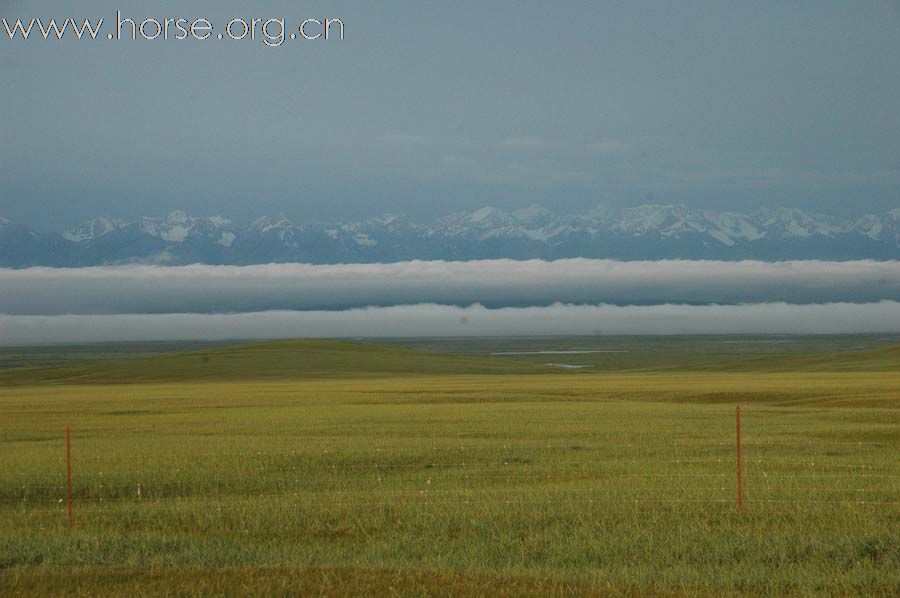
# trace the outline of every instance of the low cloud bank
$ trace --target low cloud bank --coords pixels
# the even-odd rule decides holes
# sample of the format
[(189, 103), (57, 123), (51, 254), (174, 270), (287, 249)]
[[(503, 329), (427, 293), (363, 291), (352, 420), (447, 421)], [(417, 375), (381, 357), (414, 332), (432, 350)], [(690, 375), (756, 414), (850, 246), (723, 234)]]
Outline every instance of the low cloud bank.
[(866, 304), (837, 303), (808, 305), (777, 303), (737, 305), (676, 305), (632, 306), (556, 304), (544, 307), (489, 309), (479, 305), (464, 307), (428, 304), (332, 311), (275, 311), (234, 314), (132, 314), (110, 315), (0, 316), (0, 345), (15, 345), (115, 341), (259, 339), (326, 337), (494, 336), (511, 335), (618, 334), (815, 333), (900, 333), (900, 303), (891, 300)]
[(771, 302), (804, 303), (900, 301), (900, 261), (866, 261), (832, 262), (814, 261), (768, 262), (668, 261), (623, 262), (611, 260), (573, 259), (550, 262), (501, 260), (458, 262), (408, 262), (389, 264), (308, 265), (280, 264), (241, 267), (200, 265), (179, 267), (130, 266), (69, 269), (35, 268), (20, 270), (0, 270), (0, 313), (16, 315), (257, 312), (276, 310), (341, 310), (369, 306), (412, 305), (426, 303), (463, 306), (478, 303), (493, 308), (512, 306), (547, 306), (553, 303), (639, 305), (670, 303), (699, 304), (726, 304)]

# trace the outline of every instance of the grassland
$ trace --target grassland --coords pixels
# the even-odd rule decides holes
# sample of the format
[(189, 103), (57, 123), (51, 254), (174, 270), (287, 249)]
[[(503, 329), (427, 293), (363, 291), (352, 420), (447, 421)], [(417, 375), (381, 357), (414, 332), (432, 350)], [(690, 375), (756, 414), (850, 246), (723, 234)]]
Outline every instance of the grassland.
[[(644, 368), (634, 353), (618, 371), (563, 371), (544, 365), (545, 356), (504, 357), (426, 352), (403, 348), (318, 341), (220, 347), (193, 353), (5, 371), (0, 381), (0, 594), (114, 594), (545, 595), (899, 594), (900, 572), (900, 355), (891, 346), (825, 353), (714, 357), (680, 366), (654, 361)], [(746, 512), (735, 512), (734, 405), (740, 403), (744, 414)], [(64, 426), (72, 423), (75, 479), (75, 527), (66, 526)]]

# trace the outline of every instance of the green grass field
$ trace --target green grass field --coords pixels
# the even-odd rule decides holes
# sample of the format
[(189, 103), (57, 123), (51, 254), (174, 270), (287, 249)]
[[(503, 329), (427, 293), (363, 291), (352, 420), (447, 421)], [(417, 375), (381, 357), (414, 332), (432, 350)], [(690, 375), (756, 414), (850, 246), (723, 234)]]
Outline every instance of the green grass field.
[[(453, 595), (897, 595), (900, 591), (900, 349), (883, 343), (819, 344), (815, 350), (691, 351), (691, 340), (671, 350), (668, 359), (650, 356), (632, 339), (626, 353), (499, 356), (490, 353), (529, 353), (533, 343), (505, 341), (449, 353), (336, 341), (298, 341), (212, 348), (197, 352), (0, 371), (0, 594)], [(735, 408), (743, 409), (745, 512), (735, 512)], [(74, 528), (66, 526), (64, 427), (73, 427)], [(544, 362), (576, 359), (591, 367), (567, 371)]]

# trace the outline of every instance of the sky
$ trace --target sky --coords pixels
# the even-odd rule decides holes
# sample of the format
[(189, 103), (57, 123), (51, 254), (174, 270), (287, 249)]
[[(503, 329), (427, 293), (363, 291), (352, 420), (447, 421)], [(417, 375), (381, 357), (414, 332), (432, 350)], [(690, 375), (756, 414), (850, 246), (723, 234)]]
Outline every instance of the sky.
[(510, 209), (538, 203), (562, 213), (584, 211), (598, 204), (683, 203), (693, 207), (747, 211), (763, 206), (784, 205), (837, 214), (885, 211), (900, 206), (900, 3), (895, 0), (725, 3), (719, 2), (458, 1), (452, 3), (323, 1), (248, 3), (228, 0), (119, 2), (0, 0), (0, 18), (104, 18), (109, 32), (117, 8), (129, 18), (206, 17), (220, 30), (229, 18), (285, 18), (291, 27), (302, 18), (340, 18), (345, 24), (345, 40), (293, 41), (271, 49), (258, 40), (50, 41), (0, 39), (3, 126), (0, 139), (0, 216), (45, 230), (59, 230), (100, 214), (126, 218), (181, 209), (196, 215), (223, 214), (239, 222), (280, 212), (297, 221), (358, 219), (394, 211), (425, 219), (488, 204)]

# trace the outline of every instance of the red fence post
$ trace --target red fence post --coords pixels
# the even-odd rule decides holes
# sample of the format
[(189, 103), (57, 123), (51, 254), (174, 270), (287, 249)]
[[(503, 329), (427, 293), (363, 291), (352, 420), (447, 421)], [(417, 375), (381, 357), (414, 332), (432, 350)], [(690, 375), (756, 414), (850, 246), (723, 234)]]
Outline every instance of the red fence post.
[(66, 425), (66, 444), (67, 476), (67, 515), (69, 528), (73, 526), (73, 503), (72, 480), (71, 453), (71, 428), (69, 424)]
[(736, 408), (736, 446), (737, 468), (737, 508), (738, 512), (743, 512), (743, 496), (742, 473), (743, 466), (741, 436), (741, 414), (740, 407), (739, 404)]

